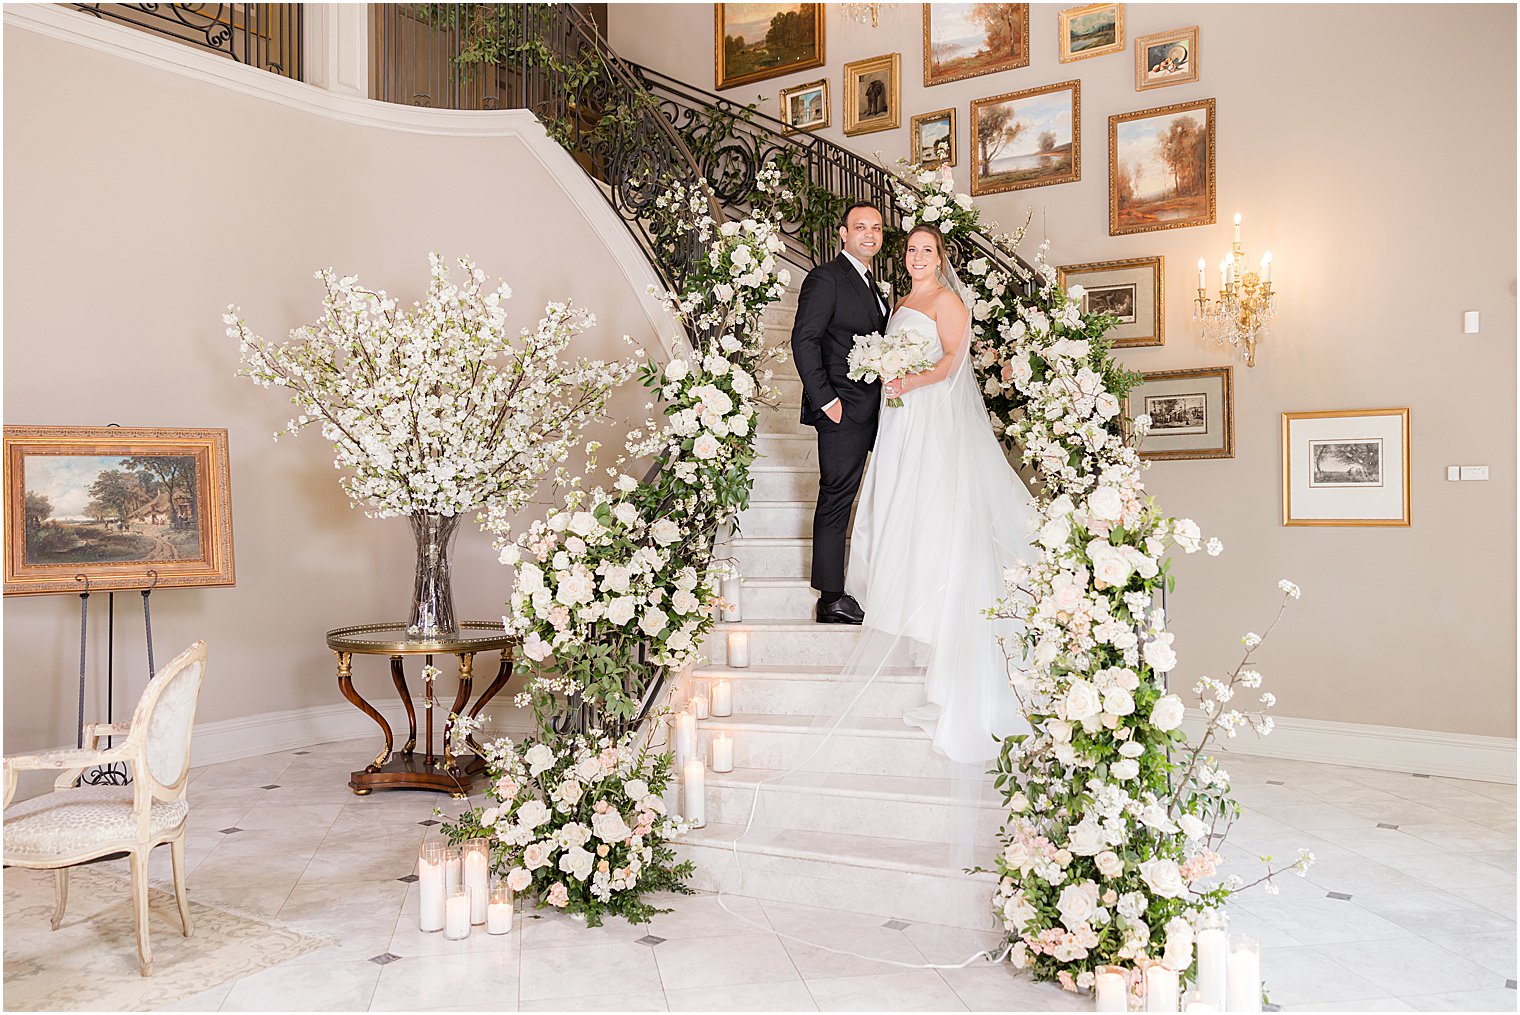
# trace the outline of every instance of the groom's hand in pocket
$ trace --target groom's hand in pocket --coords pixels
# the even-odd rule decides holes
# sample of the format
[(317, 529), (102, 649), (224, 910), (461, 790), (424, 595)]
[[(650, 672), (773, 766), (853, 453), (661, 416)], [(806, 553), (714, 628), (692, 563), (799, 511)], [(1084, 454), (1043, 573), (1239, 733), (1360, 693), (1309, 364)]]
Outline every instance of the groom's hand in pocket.
[(842, 401), (837, 398), (823, 409), (824, 414), (835, 424), (841, 423), (842, 417)]

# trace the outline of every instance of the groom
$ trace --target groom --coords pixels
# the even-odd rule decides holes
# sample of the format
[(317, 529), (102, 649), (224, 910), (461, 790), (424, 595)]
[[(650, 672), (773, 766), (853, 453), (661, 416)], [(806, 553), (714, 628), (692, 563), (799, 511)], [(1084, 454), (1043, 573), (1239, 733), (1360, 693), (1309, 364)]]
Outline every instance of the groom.
[(844, 592), (845, 541), (852, 504), (860, 485), (865, 462), (876, 438), (880, 397), (880, 382), (859, 382), (848, 379), (848, 357), (856, 335), (883, 331), (889, 310), (869, 268), (883, 241), (883, 216), (872, 204), (860, 202), (846, 208), (839, 229), (842, 251), (838, 257), (811, 270), (802, 285), (790, 344), (803, 386), (801, 421), (817, 428), (820, 484), (814, 520), (811, 583), (820, 594), (815, 613), (817, 622), (861, 625), (865, 615), (858, 603)]

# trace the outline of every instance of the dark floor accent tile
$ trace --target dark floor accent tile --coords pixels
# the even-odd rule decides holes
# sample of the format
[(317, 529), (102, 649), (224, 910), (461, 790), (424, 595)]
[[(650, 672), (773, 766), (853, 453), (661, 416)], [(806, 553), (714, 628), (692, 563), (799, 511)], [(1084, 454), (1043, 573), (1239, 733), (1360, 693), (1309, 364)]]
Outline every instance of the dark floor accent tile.
[(911, 923), (895, 919), (893, 919), (884, 923), (882, 926), (887, 929), (896, 930), (903, 930), (910, 926)]
[(395, 961), (398, 961), (401, 957), (389, 952), (385, 952), (370, 958), (369, 961), (377, 964), (383, 966)]
[(1345, 901), (1349, 900), (1353, 897), (1351, 894), (1340, 892), (1331, 891), (1327, 893), (1327, 897), (1333, 899)]
[(1397, 824), (1384, 822), (1379, 822), (1376, 826), (1379, 828), (1392, 830), (1396, 830), (1400, 827)]
[(1285, 782), (1281, 780), (1267, 780), (1266, 783), (1268, 785), (1285, 785)]
[(410, 884), (411, 883), (416, 883), (419, 879), (419, 875), (413, 873), (396, 879), (397, 881)]
[(241, 832), (241, 828), (234, 826), (218, 830), (223, 834), (231, 834)]
[(1428, 779), (1432, 777), (1432, 776), (1428, 774), (1422, 773), (1412, 773), (1413, 778)]
[(437, 825), (442, 823), (435, 819), (428, 819), (418, 822), (418, 824), (425, 827)]
[(294, 752), (295, 756), (301, 756), (310, 754), (312, 752), (303, 750), (301, 751)]
[(636, 940), (636, 943), (642, 943), (647, 945), (654, 946), (664, 942), (667, 939), (653, 935), (646, 935)]
[(1505, 985), (1507, 989), (1513, 990), (1517, 989), (1517, 981), (1513, 979), (1507, 980)]
[(271, 790), (275, 789), (280, 788), (280, 784), (270, 784), (259, 787), (264, 790)]

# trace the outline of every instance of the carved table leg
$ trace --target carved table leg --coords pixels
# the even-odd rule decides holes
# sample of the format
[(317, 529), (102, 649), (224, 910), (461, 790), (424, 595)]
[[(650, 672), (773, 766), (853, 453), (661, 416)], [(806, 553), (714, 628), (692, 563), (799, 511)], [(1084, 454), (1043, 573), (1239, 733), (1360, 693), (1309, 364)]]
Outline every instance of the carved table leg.
[(407, 755), (412, 755), (417, 741), (417, 721), (415, 709), (411, 698), (403, 667), (403, 656), (391, 656), (391, 676), (405, 709), (409, 724), (409, 737), (401, 753)]
[[(482, 693), (469, 713), (471, 719), (477, 718), (485, 707), (509, 680), (511, 675), (512, 651), (508, 649), (502, 652), (498, 673), (492, 682)], [(484, 750), (471, 734), (466, 743), (479, 755)]]
[(337, 678), (340, 690), (344, 697), (376, 722), (380, 727), (384, 736), (384, 747), (374, 760), (368, 770), (377, 771), (390, 760), (393, 748), (393, 733), (388, 723), (382, 714), (357, 693), (353, 685), (351, 666), (352, 654), (347, 652), (337, 652), (338, 660)]
[(458, 654), (459, 664), (459, 685), (455, 700), (450, 709), (444, 732), (444, 755), (442, 769), (456, 776), (460, 774), (453, 751), (452, 733), (456, 717), (462, 714), (470, 694), (473, 678), (473, 653), (466, 652)]

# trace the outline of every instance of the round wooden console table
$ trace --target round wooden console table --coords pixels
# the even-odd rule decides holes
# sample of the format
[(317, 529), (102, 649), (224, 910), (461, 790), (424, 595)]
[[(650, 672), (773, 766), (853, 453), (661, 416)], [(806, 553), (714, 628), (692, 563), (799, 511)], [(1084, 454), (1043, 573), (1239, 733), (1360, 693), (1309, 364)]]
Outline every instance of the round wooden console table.
[[(408, 636), (404, 623), (381, 623), (343, 627), (327, 632), (326, 642), (338, 657), (337, 681), (342, 695), (378, 724), (384, 737), (384, 746), (368, 766), (351, 774), (349, 784), (356, 795), (367, 795), (375, 789), (412, 788), (440, 790), (459, 796), (466, 795), (475, 776), (484, 768), (479, 745), (469, 736), (465, 741), (476, 754), (456, 758), (451, 747), (452, 718), (445, 720), (441, 752), (435, 755), (433, 741), (434, 690), (424, 681), (424, 752), (417, 755), (418, 719), (402, 664), (406, 656), (425, 656), (425, 666), (431, 666), (434, 654), (457, 656), (459, 688), (447, 716), (466, 715), (473, 720), (509, 680), (515, 640), (499, 622), (461, 622), (459, 632), (444, 639), (420, 640)], [(394, 751), (394, 733), (384, 716), (354, 689), (352, 677), (353, 655), (389, 656), (392, 680), (406, 711), (409, 723), (408, 740), (398, 756)], [(473, 682), (473, 659), (481, 652), (501, 652), (501, 662), (496, 676), (466, 713)]]

